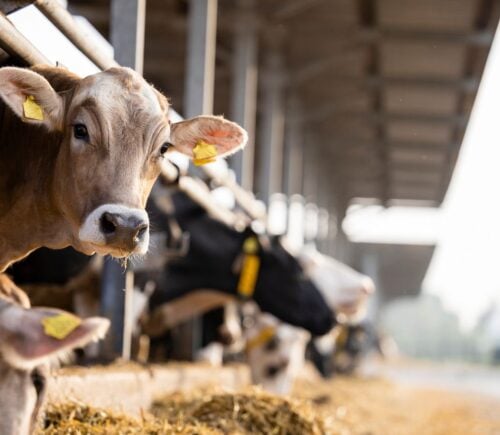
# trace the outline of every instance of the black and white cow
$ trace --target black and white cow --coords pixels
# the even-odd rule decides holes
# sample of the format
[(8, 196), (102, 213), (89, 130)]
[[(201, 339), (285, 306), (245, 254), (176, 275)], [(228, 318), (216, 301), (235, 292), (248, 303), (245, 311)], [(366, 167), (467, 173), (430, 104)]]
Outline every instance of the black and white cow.
[[(249, 227), (240, 232), (207, 215), (206, 211), (180, 191), (171, 195), (175, 219), (179, 224), (183, 232), (189, 234), (189, 247), (186, 254), (169, 261), (158, 280), (157, 289), (151, 299), (152, 307), (159, 307), (185, 297), (197, 294), (207, 296), (198, 298), (198, 303), (202, 304), (201, 299), (209, 300), (214, 297), (245, 300), (253, 299), (262, 311), (270, 313), (286, 323), (303, 328), (314, 335), (322, 335), (330, 331), (335, 323), (335, 315), (316, 286), (306, 275), (298, 260), (286, 250), (277, 238), (269, 238), (256, 235)], [(239, 290), (242, 271), (245, 258), (245, 242), (250, 239), (255, 240), (255, 254), (259, 263), (255, 284), (249, 294), (243, 296)], [(152, 204), (150, 216), (154, 226), (164, 226), (165, 215)]]

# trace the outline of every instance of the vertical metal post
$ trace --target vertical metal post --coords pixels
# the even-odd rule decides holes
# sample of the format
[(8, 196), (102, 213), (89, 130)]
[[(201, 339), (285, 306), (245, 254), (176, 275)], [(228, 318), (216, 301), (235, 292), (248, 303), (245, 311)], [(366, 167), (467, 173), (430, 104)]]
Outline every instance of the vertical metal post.
[[(130, 358), (130, 349), (132, 329), (128, 324), (132, 307), (133, 285), (133, 272), (125, 270), (116, 260), (106, 256), (102, 273), (101, 296), (101, 308), (102, 314), (111, 320), (111, 327), (104, 345), (104, 357), (111, 359), (121, 355), (126, 359)], [(111, 4), (111, 41), (115, 51), (115, 59), (121, 64), (135, 69), (142, 74), (143, 62), (146, 0), (113, 0)]]
[(125, 293), (124, 316), (123, 334), (122, 355), (123, 360), (128, 361), (131, 357), (132, 342), (133, 328), (134, 328), (133, 321), (133, 309), (134, 287), (134, 272), (131, 270), (127, 270), (125, 277)]
[[(202, 114), (211, 114), (213, 110), (215, 63), (217, 15), (217, 0), (189, 0), (187, 55), (187, 63), (184, 99), (184, 116), (188, 118)], [(173, 358), (184, 360), (193, 360), (197, 351), (202, 345), (202, 318), (196, 318), (179, 326), (176, 332), (176, 345), (173, 351)]]
[(111, 7), (111, 42), (115, 51), (115, 59), (120, 65), (129, 67), (135, 69), (139, 74), (143, 74), (144, 46), (145, 20), (146, 14), (146, 0), (112, 0)]
[(278, 50), (272, 50), (267, 57), (265, 69), (261, 79), (263, 95), (262, 104), (262, 117), (260, 133), (259, 186), (258, 192), (262, 200), (268, 203), (271, 193), (282, 192), (283, 158), (284, 126), (284, 103), (283, 99), (284, 89), (284, 78), (282, 56)]
[(235, 172), (237, 181), (247, 190), (253, 191), (255, 131), (256, 116), (258, 67), (257, 66), (257, 24), (254, 9), (255, 0), (242, 0), (238, 1), (239, 10), (234, 30), (233, 63), (232, 67), (233, 73), (231, 111), (231, 119), (244, 127), (248, 132), (249, 140), (244, 152), (235, 154), (230, 160), (230, 165)]
[(125, 296), (124, 292), (125, 288), (125, 271), (119, 262), (107, 256), (104, 261), (101, 284), (101, 311), (102, 315), (110, 319), (111, 323), (110, 329), (103, 344), (103, 351), (105, 359), (113, 359), (122, 355), (124, 331)]
[(304, 140), (304, 125), (298, 122), (301, 112), (301, 105), (296, 95), (291, 95), (287, 102), (287, 107), (285, 128), (284, 163), (284, 192), (289, 196), (302, 193), (303, 168)]
[(216, 40), (217, 10), (217, 0), (190, 0), (189, 5), (187, 53), (187, 72), (184, 103), (184, 116), (187, 118), (203, 114), (211, 114), (213, 110), (214, 86)]
[(303, 155), (303, 194), (307, 201), (316, 203), (318, 199), (319, 169), (318, 163), (319, 161), (318, 144), (315, 135), (308, 131), (306, 137)]

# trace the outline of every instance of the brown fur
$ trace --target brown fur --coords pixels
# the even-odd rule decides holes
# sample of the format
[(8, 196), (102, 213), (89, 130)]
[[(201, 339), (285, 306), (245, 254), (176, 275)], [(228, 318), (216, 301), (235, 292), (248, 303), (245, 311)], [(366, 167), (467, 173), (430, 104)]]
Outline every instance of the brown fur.
[[(92, 95), (75, 105), (81, 94), (95, 86), (99, 79), (93, 76), (82, 79), (62, 68), (36, 67), (35, 71), (44, 76), (63, 99), (64, 112), (59, 131), (50, 132), (42, 127), (22, 121), (4, 103), (0, 102), (0, 272), (13, 262), (25, 256), (34, 249), (43, 246), (57, 249), (70, 245), (86, 253), (90, 253), (88, 247), (81, 246), (77, 236), (79, 227), (92, 210), (105, 203), (118, 203), (144, 210), (147, 197), (160, 170), (157, 149), (165, 139), (163, 132), (168, 124), (166, 111), (168, 107), (165, 98), (158, 99), (164, 113), (155, 115), (148, 107), (141, 89), (147, 84), (128, 69), (120, 68), (101, 73), (100, 77), (116, 77), (124, 89), (106, 105)], [(91, 140), (82, 152), (71, 150), (72, 124), (82, 117), (82, 110), (86, 113), (85, 117)], [(103, 86), (105, 92), (109, 87)]]

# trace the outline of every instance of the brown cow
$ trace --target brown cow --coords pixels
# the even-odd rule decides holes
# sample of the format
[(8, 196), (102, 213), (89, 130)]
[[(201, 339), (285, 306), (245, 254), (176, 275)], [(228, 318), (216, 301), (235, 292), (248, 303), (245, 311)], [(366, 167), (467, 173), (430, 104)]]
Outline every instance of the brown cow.
[(62, 68), (36, 67), (31, 70), (7, 67), (0, 69), (0, 97), (5, 104), (0, 105), (0, 272), (35, 249), (42, 246), (59, 249), (70, 245), (89, 256), (95, 252), (121, 257), (146, 253), (149, 241), (149, 220), (144, 208), (152, 186), (160, 172), (162, 159), (170, 147), (192, 157), (194, 147), (202, 141), (214, 145), (219, 156), (224, 156), (244, 146), (247, 136), (245, 131), (235, 124), (219, 117), (203, 116), (171, 125), (167, 117), (169, 105), (166, 99), (134, 71), (126, 68), (114, 68), (82, 79)]
[[(51, 363), (77, 347), (81, 347), (102, 337), (108, 328), (110, 321), (100, 318), (92, 318), (80, 320), (73, 316), (60, 310), (45, 308), (26, 309), (5, 300), (0, 299), (0, 435), (28, 435), (33, 430), (43, 402), (46, 386), (46, 379)], [(47, 319), (68, 318), (76, 322), (71, 331), (57, 339), (47, 333), (45, 324)]]

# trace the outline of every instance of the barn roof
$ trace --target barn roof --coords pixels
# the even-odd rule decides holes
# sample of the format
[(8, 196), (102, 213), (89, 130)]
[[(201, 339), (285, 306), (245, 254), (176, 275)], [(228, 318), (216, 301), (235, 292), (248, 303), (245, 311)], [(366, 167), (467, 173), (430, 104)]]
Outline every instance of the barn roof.
[[(383, 203), (399, 201), (440, 205), (446, 193), (500, 13), (500, 2), (492, 0), (256, 0), (255, 24), (259, 27), (261, 64), (266, 58), (266, 53), (278, 49), (282, 53), (287, 92), (299, 95), (304, 114), (298, 120), (314, 136), (313, 145), (329, 167), (336, 194), (345, 204), (354, 197), (376, 198)], [(147, 0), (144, 76), (168, 94), (176, 108), (182, 113), (186, 55), (187, 2), (179, 0)], [(215, 113), (229, 113), (233, 32), (238, 25), (235, 0), (219, 0), (215, 101)], [(87, 17), (106, 37), (109, 33), (109, 0), (69, 0), (70, 11)]]

